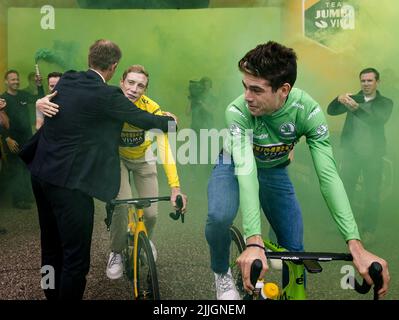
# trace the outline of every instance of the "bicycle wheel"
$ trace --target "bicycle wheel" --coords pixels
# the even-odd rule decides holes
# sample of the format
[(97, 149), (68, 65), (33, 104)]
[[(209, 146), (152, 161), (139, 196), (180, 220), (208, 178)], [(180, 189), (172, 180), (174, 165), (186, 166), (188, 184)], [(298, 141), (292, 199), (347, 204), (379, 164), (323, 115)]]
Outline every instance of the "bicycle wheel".
[(230, 231), (232, 241), (230, 245), (230, 262), (229, 264), (232, 272), (233, 278), (235, 281), (236, 287), (240, 294), (243, 295), (245, 294), (243, 286), (242, 278), (240, 269), (236, 263), (236, 260), (245, 249), (246, 246), (240, 230), (234, 226), (231, 226)]
[(138, 300), (159, 300), (160, 296), (158, 280), (155, 262), (154, 259), (150, 243), (148, 238), (144, 232), (140, 232), (138, 236), (138, 253), (137, 274), (137, 278)]

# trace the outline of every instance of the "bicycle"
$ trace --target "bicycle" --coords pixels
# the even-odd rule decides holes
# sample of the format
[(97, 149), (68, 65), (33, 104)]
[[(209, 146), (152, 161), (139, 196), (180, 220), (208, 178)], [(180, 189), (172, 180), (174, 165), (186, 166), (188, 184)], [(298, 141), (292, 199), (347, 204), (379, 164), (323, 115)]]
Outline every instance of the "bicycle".
[[(161, 197), (137, 198), (128, 199), (112, 200), (106, 204), (106, 211), (107, 215), (104, 221), (109, 231), (112, 220), (112, 215), (116, 205), (126, 204), (133, 205), (134, 208), (130, 206), (128, 210), (128, 219), (126, 247), (122, 252), (123, 262), (125, 273), (133, 288), (133, 296), (135, 300), (160, 300), (160, 295), (156, 265), (144, 221), (144, 208), (150, 207), (152, 203), (160, 201), (171, 201), (169, 196)], [(178, 195), (176, 199), (176, 203), (177, 209), (175, 213), (170, 213), (169, 216), (176, 221), (180, 218), (182, 223), (184, 223), (184, 215), (181, 211), (183, 204), (182, 196)]]
[[(338, 261), (353, 261), (352, 254), (346, 253), (312, 252), (291, 252), (267, 239), (263, 239), (264, 243), (267, 259), (280, 259), (288, 268), (289, 281), (276, 300), (306, 300), (306, 291), (304, 277), (305, 270), (310, 273), (320, 273), (322, 268), (319, 262)], [(230, 251), (236, 253), (230, 256), (230, 268), (232, 268), (232, 273), (236, 280), (236, 287), (244, 296), (244, 300), (255, 300), (259, 299), (259, 290), (256, 285), (262, 268), (262, 261), (256, 260), (252, 263), (250, 279), (252, 284), (255, 288), (254, 293), (251, 295), (244, 293), (243, 284), (240, 270), (238, 266), (235, 262), (238, 257), (246, 247), (242, 234), (235, 226), (231, 226), (230, 231), (232, 239)], [(374, 283), (374, 300), (378, 300), (378, 292), (383, 285), (382, 274), (382, 266), (377, 262), (373, 262), (369, 268), (369, 273)], [(353, 277), (347, 277), (347, 283), (353, 283), (355, 291), (361, 294), (365, 294), (369, 292), (371, 288), (364, 279), (362, 285)]]

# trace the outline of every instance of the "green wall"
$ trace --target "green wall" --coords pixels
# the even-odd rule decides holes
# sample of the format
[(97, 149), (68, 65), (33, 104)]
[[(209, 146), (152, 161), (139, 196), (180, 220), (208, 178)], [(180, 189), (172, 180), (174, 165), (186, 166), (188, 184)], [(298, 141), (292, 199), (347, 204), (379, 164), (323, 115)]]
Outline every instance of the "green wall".
[[(123, 55), (116, 74), (110, 83), (117, 84), (124, 69), (131, 64), (144, 64), (150, 73), (150, 85), (148, 94), (165, 109), (176, 113), (180, 117), (182, 126), (190, 125), (184, 114), (187, 104), (187, 88), (189, 79), (199, 79), (206, 74), (213, 79), (213, 92), (217, 99), (215, 110), (221, 122), (221, 115), (227, 103), (241, 92), (240, 75), (237, 68), (237, 61), (250, 49), (259, 43), (271, 40), (280, 40), (280, 9), (276, 8), (175, 10), (101, 10), (55, 9), (55, 30), (42, 30), (40, 24), (42, 16), (39, 9), (10, 8), (8, 14), (8, 66), (20, 70), (22, 80), (26, 82), (26, 75), (34, 68), (34, 56), (37, 49), (42, 48), (54, 49), (67, 59), (67, 67), (79, 70), (87, 68), (87, 54), (89, 46), (97, 39), (104, 38), (111, 39), (121, 47)], [(59, 66), (40, 61), (39, 64), (43, 75), (54, 70), (63, 70)]]

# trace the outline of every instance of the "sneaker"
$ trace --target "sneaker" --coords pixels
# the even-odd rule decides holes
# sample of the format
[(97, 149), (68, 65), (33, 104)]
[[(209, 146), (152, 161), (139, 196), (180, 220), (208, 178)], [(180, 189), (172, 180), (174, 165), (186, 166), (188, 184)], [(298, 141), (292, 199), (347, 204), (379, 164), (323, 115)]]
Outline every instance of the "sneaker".
[(106, 270), (106, 274), (108, 278), (113, 280), (121, 278), (123, 274), (123, 267), (122, 258), (121, 254), (115, 253), (116, 252), (111, 252), (109, 258)]
[[(283, 261), (279, 259), (268, 259), (269, 265), (273, 268), (271, 269), (278, 270), (282, 270), (283, 266)], [(269, 249), (267, 249), (267, 252), (271, 252), (271, 250)]]
[(6, 234), (7, 232), (8, 231), (4, 228), (0, 228), (0, 235)]
[(151, 240), (149, 240), (151, 247), (154, 259), (154, 262), (156, 262), (157, 258), (157, 251), (155, 246)]
[(231, 269), (229, 268), (227, 273), (223, 274), (221, 274), (215, 273), (215, 281), (217, 297), (217, 300), (240, 300), (240, 296), (235, 286), (234, 280), (231, 273)]

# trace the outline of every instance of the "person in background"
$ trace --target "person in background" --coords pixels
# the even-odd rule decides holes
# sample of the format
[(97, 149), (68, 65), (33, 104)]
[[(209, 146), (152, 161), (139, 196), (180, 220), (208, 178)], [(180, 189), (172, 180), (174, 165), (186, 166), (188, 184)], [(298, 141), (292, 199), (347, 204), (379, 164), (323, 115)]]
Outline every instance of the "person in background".
[(356, 187), (361, 175), (363, 179), (362, 187), (364, 198), (363, 214), (358, 219), (364, 240), (370, 243), (374, 241), (378, 221), (383, 170), (383, 158), (386, 153), (386, 145), (385, 126), (390, 118), (393, 108), (393, 101), (380, 93), (378, 89), (380, 81), (380, 73), (374, 68), (367, 68), (360, 71), (359, 77), (361, 90), (355, 94), (345, 93), (339, 95), (328, 105), (327, 114), (334, 116), (346, 114), (346, 117), (341, 136), (341, 145), (343, 152), (341, 167), (341, 175), (350, 200), (353, 201)]
[[(8, 129), (9, 127), (9, 122), (8, 118), (6, 114), (3, 110), (4, 109), (6, 105), (6, 101), (5, 100), (0, 98), (0, 174), (2, 169), (3, 153), (3, 146), (1, 142), (1, 133), (3, 129), (3, 128)], [(5, 228), (1, 227), (0, 228), (0, 235), (4, 234), (8, 231)]]
[[(53, 92), (54, 89), (59, 80), (62, 76), (62, 73), (58, 72), (52, 72), (47, 75), (48, 84), (48, 90), (50, 93)], [(44, 117), (43, 113), (36, 109), (36, 130), (37, 130), (43, 125), (44, 121)]]
[(35, 103), (38, 98), (43, 96), (44, 92), (41, 83), (41, 78), (37, 76), (38, 95), (33, 95), (19, 89), (20, 83), (18, 70), (8, 70), (4, 77), (7, 90), (0, 97), (7, 101), (7, 105), (5, 111), (9, 119), (9, 128), (3, 132), (3, 138), (5, 142), (8, 161), (8, 170), (7, 175), (9, 179), (9, 183), (13, 206), (19, 209), (31, 209), (33, 201), (33, 195), (30, 186), (30, 180), (28, 172), (24, 164), (18, 156), (21, 146), (29, 140), (32, 135), (32, 128), (28, 106), (29, 103)]

